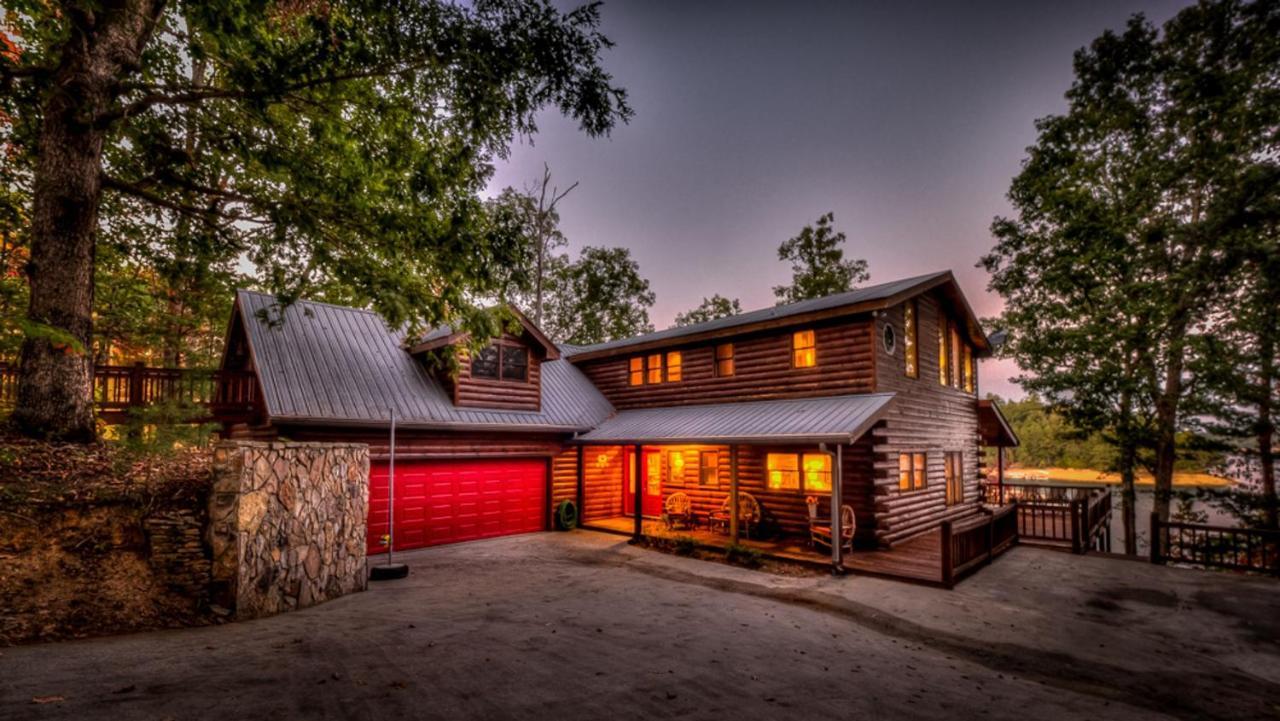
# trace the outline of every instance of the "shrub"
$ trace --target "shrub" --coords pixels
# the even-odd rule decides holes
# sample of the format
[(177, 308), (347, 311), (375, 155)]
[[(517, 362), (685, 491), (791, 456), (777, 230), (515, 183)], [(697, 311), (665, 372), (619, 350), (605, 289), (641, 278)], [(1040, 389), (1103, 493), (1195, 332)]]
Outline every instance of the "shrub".
[(731, 564), (742, 566), (748, 568), (758, 568), (762, 563), (761, 553), (755, 549), (741, 545), (736, 544), (729, 546), (726, 550), (726, 561)]

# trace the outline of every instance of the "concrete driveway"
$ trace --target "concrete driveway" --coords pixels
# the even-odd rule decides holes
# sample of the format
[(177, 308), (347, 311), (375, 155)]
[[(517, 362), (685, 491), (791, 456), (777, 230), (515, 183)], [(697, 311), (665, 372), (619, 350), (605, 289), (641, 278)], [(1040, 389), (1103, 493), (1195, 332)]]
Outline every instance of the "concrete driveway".
[(1280, 582), (1018, 548), (951, 592), (868, 578), (782, 577), (631, 548), (615, 536), (579, 532), (516, 537), (406, 553), (411, 577), (298, 613), (241, 624), (0, 650), (0, 719), (464, 718), (580, 719), (915, 718), (1103, 719), (1280, 717)]

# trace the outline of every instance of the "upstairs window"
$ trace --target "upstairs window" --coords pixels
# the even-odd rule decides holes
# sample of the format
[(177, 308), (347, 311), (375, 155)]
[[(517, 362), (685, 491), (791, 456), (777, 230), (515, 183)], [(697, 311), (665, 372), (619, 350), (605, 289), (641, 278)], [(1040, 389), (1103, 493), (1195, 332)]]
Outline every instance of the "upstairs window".
[(903, 343), (904, 353), (904, 371), (907, 378), (918, 378), (919, 373), (918, 360), (918, 334), (916, 318), (916, 301), (912, 300), (905, 303), (904, 310)]
[(471, 361), (470, 375), (474, 378), (484, 378), (497, 379), (499, 375), (499, 348), (495, 345), (490, 345), (476, 352)]
[(647, 357), (646, 361), (647, 379), (647, 383), (652, 384), (659, 384), (663, 381), (662, 354), (652, 354)]
[(959, 452), (947, 452), (944, 457), (944, 475), (946, 483), (946, 506), (955, 505), (963, 502), (964, 498), (963, 479), (963, 454)]
[(951, 362), (951, 385), (957, 389), (962, 388), (962, 364), (963, 362), (961, 350), (963, 343), (957, 328), (954, 324), (950, 324), (951, 350), (950, 356)]
[(945, 313), (940, 309), (938, 315), (938, 334), (937, 338), (938, 358), (939, 385), (949, 385), (948, 353), (947, 348), (948, 344), (947, 337), (948, 339), (947, 329), (948, 325)]
[(975, 393), (976, 385), (975, 379), (976, 371), (975, 363), (971, 348), (967, 343), (963, 347), (964, 388), (967, 393)]
[(630, 358), (629, 363), (629, 385), (634, 386), (638, 386), (644, 384), (644, 359), (638, 356)]
[(816, 366), (816, 345), (815, 332), (811, 330), (794, 332), (792, 340), (792, 360), (794, 368), (807, 368)]
[(925, 489), (927, 485), (926, 453), (921, 452), (899, 453), (899, 489), (904, 492)]
[(525, 347), (503, 346), (501, 350), (501, 380), (525, 382), (528, 378), (528, 351)]
[(666, 353), (666, 363), (667, 367), (666, 378), (667, 382), (679, 382), (682, 378), (682, 354), (679, 350)]
[(715, 346), (715, 375), (718, 377), (729, 377), (735, 375), (734, 354), (734, 346), (731, 342)]

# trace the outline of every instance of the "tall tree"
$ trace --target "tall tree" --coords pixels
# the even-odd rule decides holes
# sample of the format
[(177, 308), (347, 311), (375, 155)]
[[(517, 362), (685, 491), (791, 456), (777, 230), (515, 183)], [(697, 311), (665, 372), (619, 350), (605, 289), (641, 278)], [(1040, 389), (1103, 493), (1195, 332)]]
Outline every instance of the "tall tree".
[(806, 225), (798, 235), (784, 242), (778, 249), (778, 259), (791, 262), (793, 274), (792, 284), (785, 286), (777, 286), (773, 289), (779, 305), (844, 292), (869, 279), (867, 262), (861, 259), (845, 260), (843, 245), (846, 239), (846, 234), (833, 230), (834, 214), (829, 212), (819, 218), (816, 225)]
[(993, 275), (992, 287), (1006, 298), (1005, 322), (1015, 340), (1008, 349), (1029, 374), (1031, 387), (1066, 408), (1119, 436), (1121, 466), (1132, 466), (1143, 446), (1152, 450), (1158, 514), (1167, 520), (1179, 431), (1185, 419), (1187, 398), (1199, 390), (1188, 370), (1212, 304), (1232, 277), (1237, 254), (1224, 251), (1233, 234), (1224, 232), (1243, 215), (1245, 195), (1227, 191), (1243, 176), (1271, 173), (1277, 161), (1277, 105), (1273, 81), (1277, 71), (1277, 2), (1205, 2), (1181, 12), (1159, 32), (1140, 16), (1133, 17), (1122, 34), (1107, 32), (1076, 55), (1067, 113), (1037, 121), (1039, 136), (1009, 194), (1018, 217), (992, 225), (999, 243), (982, 262)]
[(558, 250), (567, 245), (567, 239), (559, 227), (560, 218), (558, 210), (558, 203), (579, 185), (575, 182), (563, 190), (553, 184), (549, 165), (544, 164), (544, 172), (540, 180), (520, 191), (508, 186), (490, 204), (490, 208), (500, 221), (510, 223), (516, 233), (524, 240), (528, 257), (522, 265), (532, 268), (532, 273), (514, 273), (511, 280), (508, 299), (522, 307), (530, 310), (534, 323), (541, 326), (545, 293), (552, 271), (561, 265)]
[(742, 312), (738, 298), (730, 299), (715, 293), (711, 298), (704, 297), (700, 305), (688, 311), (679, 314), (675, 317), (674, 326), (679, 327), (692, 325), (720, 318), (736, 315)]
[[(171, 4), (158, 0), (47, 3), (22, 0), (5, 12), (5, 24), (20, 51), (0, 53), (0, 113), (13, 120), (0, 140), (14, 150), (3, 161), (21, 166), (29, 206), (29, 300), (15, 420), (30, 433), (81, 441), (93, 437), (90, 382), (95, 263), (103, 198), (115, 198), (169, 230), (189, 222), (189, 231), (165, 234), (175, 240), (203, 244), (218, 261), (242, 254), (260, 269), (263, 283), (286, 303), (312, 288), (374, 307), (392, 324), (421, 327), (447, 321), (485, 335), (498, 323), (472, 300), (501, 290), (505, 269), (519, 262), (519, 243), (486, 215), (478, 194), (515, 135), (536, 132), (535, 113), (549, 104), (577, 120), (585, 133), (600, 135), (631, 115), (625, 96), (599, 64), (609, 40), (599, 33), (599, 4), (561, 13), (544, 0), (482, 0), (465, 7), (440, 0), (236, 0)], [(185, 141), (201, 137), (205, 150), (194, 158)]]
[(583, 249), (578, 260), (572, 262), (560, 255), (552, 273), (543, 330), (558, 341), (581, 345), (599, 343), (653, 331), (647, 311), (656, 300), (648, 281), (640, 275), (638, 265), (626, 248), (589, 247)]

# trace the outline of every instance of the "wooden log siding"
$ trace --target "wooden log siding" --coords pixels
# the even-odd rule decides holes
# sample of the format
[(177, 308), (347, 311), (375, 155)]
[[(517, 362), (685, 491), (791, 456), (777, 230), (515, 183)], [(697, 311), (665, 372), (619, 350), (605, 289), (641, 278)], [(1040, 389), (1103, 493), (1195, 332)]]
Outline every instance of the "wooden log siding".
[[(623, 473), (624, 451), (623, 446), (590, 446), (584, 451), (583, 486), (583, 507), (580, 512), (583, 523), (617, 517), (623, 515)], [(601, 463), (602, 455), (606, 460)]]
[[(396, 459), (415, 460), (449, 460), (477, 458), (554, 457), (565, 449), (560, 435), (549, 435), (427, 431), (401, 428), (397, 430)], [(389, 456), (389, 438), (387, 430), (347, 429), (332, 427), (282, 426), (277, 429), (280, 436), (299, 441), (367, 443), (371, 460), (386, 460)]]
[(574, 447), (567, 447), (552, 458), (551, 469), (551, 497), (549, 506), (551, 514), (550, 527), (554, 528), (554, 522), (555, 510), (559, 503), (565, 500), (576, 502), (577, 490), (577, 467), (578, 449)]
[[(957, 520), (979, 512), (978, 460), (980, 451), (976, 396), (938, 383), (938, 297), (928, 293), (917, 299), (918, 378), (906, 377), (901, 340), (891, 356), (882, 343), (884, 325), (892, 324), (899, 340), (903, 333), (903, 305), (892, 307), (876, 319), (875, 338), (875, 391), (897, 393), (894, 404), (882, 425), (872, 430), (875, 458), (875, 536), (880, 545), (887, 547), (940, 525), (943, 520)], [(903, 492), (898, 489), (898, 453), (919, 451), (927, 452), (927, 489)], [(947, 507), (945, 495), (944, 452), (962, 451), (964, 501)]]
[(526, 382), (507, 381), (496, 379), (472, 378), (469, 359), (465, 351), (459, 350), (457, 377), (445, 380), (445, 386), (452, 394), (455, 406), (470, 408), (489, 408), (507, 410), (539, 411), (541, 407), (540, 374), (540, 349), (531, 348), (517, 337), (506, 335), (499, 341), (500, 345), (523, 347), (528, 354), (528, 378)]
[[(843, 319), (799, 328), (791, 328), (690, 346), (673, 345), (660, 351), (680, 350), (682, 354), (682, 381), (630, 386), (628, 372), (629, 354), (582, 363), (578, 366), (617, 409), (690, 404), (867, 393), (873, 389), (873, 364), (870, 333), (873, 323), (865, 318), (860, 320)], [(805, 328), (815, 329), (817, 349), (817, 367), (797, 370), (791, 366), (791, 332)], [(715, 376), (715, 346), (725, 342), (734, 343), (734, 376), (720, 377)]]

